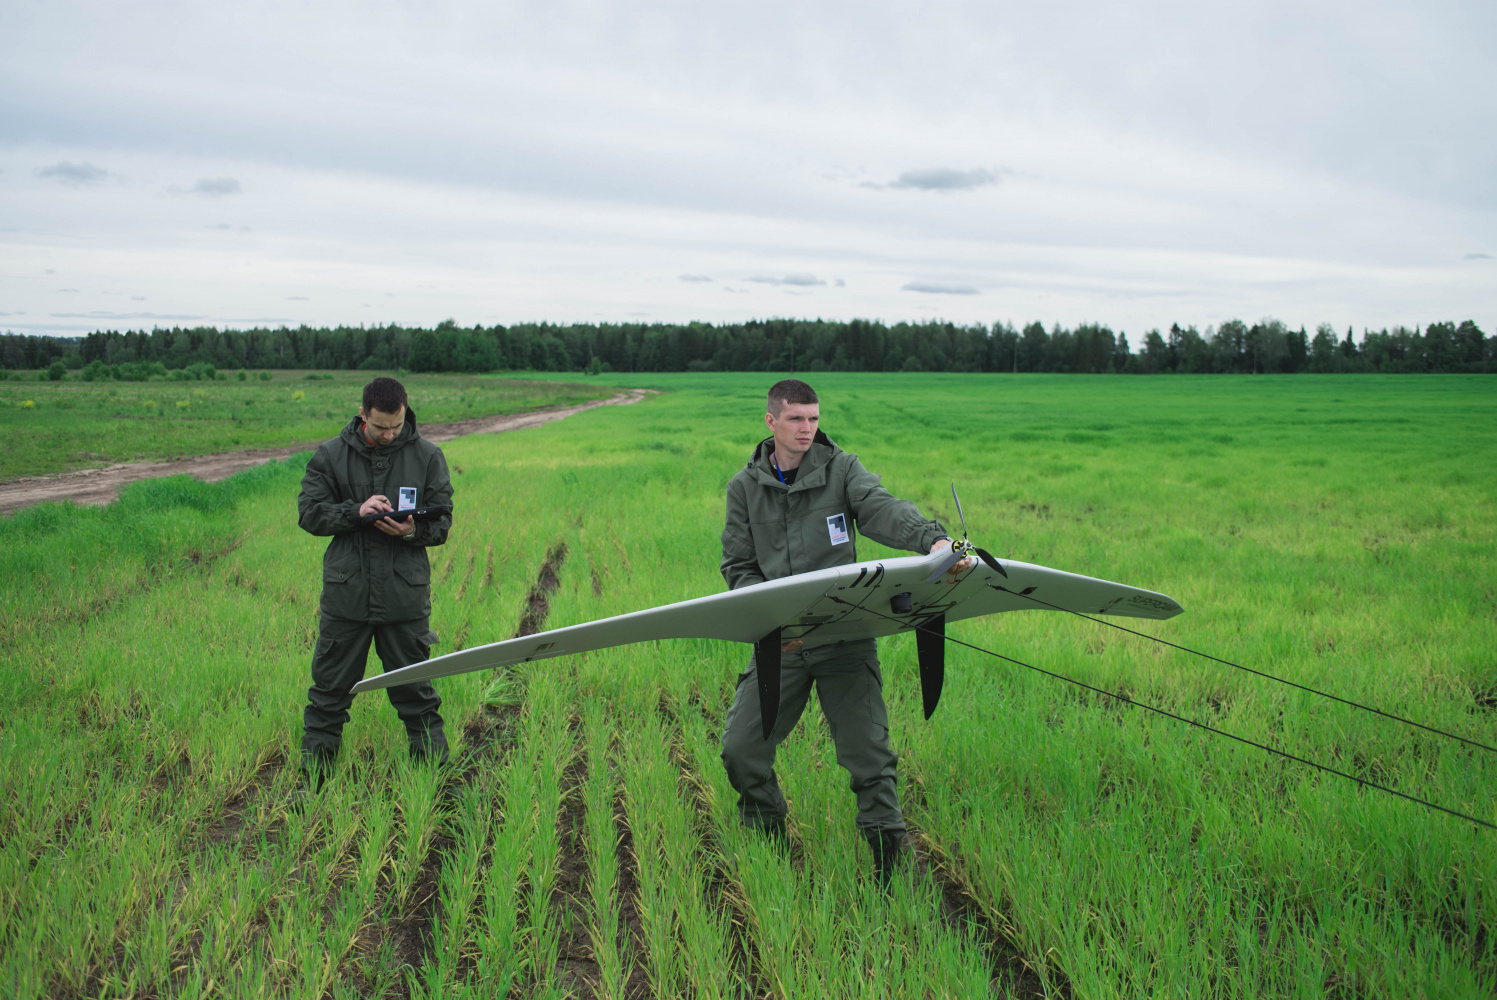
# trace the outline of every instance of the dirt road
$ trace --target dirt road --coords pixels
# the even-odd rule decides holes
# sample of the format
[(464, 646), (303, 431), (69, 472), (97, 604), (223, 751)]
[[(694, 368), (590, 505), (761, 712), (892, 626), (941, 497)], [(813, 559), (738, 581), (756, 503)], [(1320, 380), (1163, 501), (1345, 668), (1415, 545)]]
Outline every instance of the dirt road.
[[(122, 485), (144, 479), (187, 473), (210, 483), (246, 468), (316, 448), (316, 441), (283, 448), (246, 450), (163, 461), (121, 463), (98, 469), (45, 477), (28, 477), (0, 483), (0, 515), (42, 501), (72, 500), (81, 504), (107, 504), (116, 498)], [(439, 443), (468, 434), (501, 432), (540, 426), (596, 407), (637, 403), (649, 394), (646, 390), (627, 390), (607, 399), (565, 407), (546, 408), (515, 414), (476, 418), (448, 423), (420, 425), (423, 438)]]

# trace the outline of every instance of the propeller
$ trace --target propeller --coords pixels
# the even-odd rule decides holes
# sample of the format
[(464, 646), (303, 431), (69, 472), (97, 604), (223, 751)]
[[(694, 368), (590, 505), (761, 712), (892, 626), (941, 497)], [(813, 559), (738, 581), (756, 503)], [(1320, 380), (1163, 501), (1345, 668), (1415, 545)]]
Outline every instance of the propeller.
[(961, 555), (965, 555), (970, 552), (975, 555), (990, 568), (1006, 578), (1008, 575), (997, 559), (984, 549), (972, 545), (968, 538), (968, 531), (961, 503), (954, 482), (950, 486), (954, 502), (961, 522), (963, 536), (961, 540), (953, 544), (953, 551)]

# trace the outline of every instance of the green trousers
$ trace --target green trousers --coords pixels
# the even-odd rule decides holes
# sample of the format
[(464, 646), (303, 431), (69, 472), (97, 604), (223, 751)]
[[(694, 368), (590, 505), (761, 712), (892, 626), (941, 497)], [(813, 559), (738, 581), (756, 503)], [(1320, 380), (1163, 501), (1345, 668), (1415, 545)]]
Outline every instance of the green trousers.
[(890, 748), (887, 713), (882, 694), (882, 676), (873, 639), (839, 646), (809, 648), (782, 654), (781, 697), (777, 721), (768, 741), (763, 736), (755, 660), (739, 678), (722, 741), (721, 755), (730, 781), (739, 795), (739, 816), (746, 826), (761, 827), (784, 820), (787, 807), (774, 770), (775, 748), (790, 734), (803, 713), (813, 685), (833, 737), (838, 763), (848, 772), (858, 807), (856, 826), (865, 837), (876, 837), (880, 831), (903, 833), (905, 827), (897, 796), (897, 754)]
[[(304, 714), (304, 733), (301, 744), (303, 756), (327, 762), (337, 753), (354, 696), (349, 690), (364, 677), (371, 640), (385, 672), (427, 660), (436, 638), (426, 618), (396, 623), (367, 623), (323, 616), (320, 621), (320, 630), (312, 665), (312, 684)], [(407, 730), (412, 754), (433, 756), (445, 760), (448, 751), (439, 709), (441, 700), (429, 681), (386, 688), (390, 701)]]

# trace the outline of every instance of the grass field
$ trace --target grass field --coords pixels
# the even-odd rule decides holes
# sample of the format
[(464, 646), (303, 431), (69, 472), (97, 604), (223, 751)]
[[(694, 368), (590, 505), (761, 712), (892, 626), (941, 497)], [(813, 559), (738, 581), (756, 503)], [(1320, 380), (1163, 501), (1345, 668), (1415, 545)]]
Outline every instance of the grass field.
[[(903, 797), (919, 856), (886, 897), (872, 881), (845, 779), (814, 709), (780, 752), (793, 844), (787, 854), (738, 829), (716, 741), (746, 649), (706, 641), (650, 644), (437, 682), (460, 758), (448, 772), (410, 766), (394, 713), (377, 693), (357, 702), (335, 778), (304, 812), (290, 809), (324, 543), (295, 529), (295, 460), (208, 485), (175, 479), (135, 485), (110, 509), (35, 508), (0, 522), (0, 679), (0, 992), (34, 996), (799, 997), (1480, 997), (1497, 991), (1497, 834), (951, 645), (941, 710), (924, 722), (909, 636), (880, 643)], [(957, 480), (974, 539), (997, 554), (1162, 590), (1187, 613), (1141, 630), (1497, 744), (1497, 392), (1481, 376), (1164, 378), (821, 375), (823, 428), (904, 496), (952, 524), (948, 483)], [(761, 435), (763, 375), (613, 376), (612, 381), (667, 390), (637, 406), (601, 408), (539, 429), (448, 443), (458, 509), (450, 543), (433, 551), (434, 623), (443, 652), (508, 637), (543, 612), (550, 627), (717, 591), (723, 487)], [(956, 623), (953, 636), (1496, 822), (1497, 759), (1488, 754), (1065, 615), (1038, 612)]]
[[(247, 379), (128, 382), (39, 381), (33, 378), (0, 382), (0, 431), (7, 443), (0, 455), (0, 481), (24, 475), (42, 475), (141, 459), (167, 459), (252, 448), (291, 446), (332, 437), (358, 409), (361, 389), (378, 372), (331, 372), (277, 371), (251, 374)], [(421, 423), (445, 422), (585, 401), (603, 394), (596, 385), (480, 376), (401, 374)]]

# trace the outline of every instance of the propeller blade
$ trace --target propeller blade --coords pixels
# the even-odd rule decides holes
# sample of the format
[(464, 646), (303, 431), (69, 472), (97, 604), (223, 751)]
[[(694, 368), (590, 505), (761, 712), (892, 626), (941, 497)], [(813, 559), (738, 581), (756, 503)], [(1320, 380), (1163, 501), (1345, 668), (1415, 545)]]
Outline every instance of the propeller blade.
[(952, 494), (962, 526), (964, 539), (968, 538), (968, 530), (965, 521), (964, 515), (956, 489), (954, 482), (951, 485)]
[(944, 681), (945, 627), (945, 615), (935, 615), (922, 622), (916, 631), (917, 656), (921, 685), (924, 716), (927, 721), (933, 715), (940, 698)]
[(999, 562), (992, 555), (982, 548), (974, 548), (975, 554), (988, 566), (1006, 578), (1008, 575)]
[(754, 644), (757, 682), (760, 704), (763, 737), (767, 742), (776, 724), (780, 702), (782, 630), (778, 627)]

